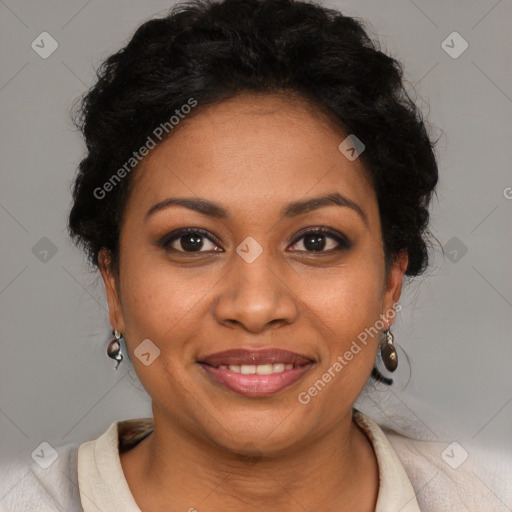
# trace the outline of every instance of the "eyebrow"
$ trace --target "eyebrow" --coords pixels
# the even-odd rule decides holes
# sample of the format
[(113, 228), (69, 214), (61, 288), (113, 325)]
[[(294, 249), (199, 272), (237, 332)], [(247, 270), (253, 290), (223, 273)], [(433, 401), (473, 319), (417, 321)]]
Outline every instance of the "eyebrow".
[[(361, 218), (366, 226), (369, 227), (368, 219), (362, 208), (355, 202), (339, 193), (333, 193), (308, 199), (292, 202), (284, 206), (281, 210), (281, 218), (291, 218), (332, 205), (342, 207), (348, 207), (357, 213)], [(170, 197), (159, 202), (150, 207), (145, 216), (145, 221), (152, 215), (157, 212), (172, 206), (180, 206), (197, 212), (203, 215), (219, 219), (228, 219), (230, 216), (228, 210), (218, 204), (202, 198)]]

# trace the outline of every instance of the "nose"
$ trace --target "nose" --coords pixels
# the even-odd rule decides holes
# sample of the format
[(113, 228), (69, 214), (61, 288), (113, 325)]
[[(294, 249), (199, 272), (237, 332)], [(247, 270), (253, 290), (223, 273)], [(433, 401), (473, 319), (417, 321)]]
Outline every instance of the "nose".
[(288, 325), (294, 322), (298, 315), (297, 302), (293, 293), (285, 280), (286, 273), (276, 267), (272, 268), (270, 259), (264, 251), (254, 262), (248, 263), (237, 255), (230, 270), (222, 281), (222, 288), (214, 304), (214, 315), (217, 321), (223, 325), (232, 327), (238, 325), (253, 333), (260, 333), (271, 326)]

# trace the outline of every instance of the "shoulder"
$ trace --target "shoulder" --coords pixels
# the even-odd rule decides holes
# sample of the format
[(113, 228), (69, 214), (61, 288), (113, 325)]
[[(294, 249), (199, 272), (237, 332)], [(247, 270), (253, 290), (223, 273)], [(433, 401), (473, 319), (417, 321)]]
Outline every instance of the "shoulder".
[(77, 475), (77, 444), (68, 444), (57, 447), (43, 446), (40, 451), (34, 453), (34, 460), (29, 456), (27, 460), (13, 459), (0, 463), (0, 512), (32, 512), (36, 510), (40, 512), (55, 512), (55, 510), (66, 510), (66, 512), (82, 512), (79, 495)]
[(426, 512), (442, 510), (472, 511), (489, 510), (507, 510), (512, 500), (512, 462), (510, 458), (469, 442), (442, 442), (411, 439), (392, 430), (382, 429), (398, 456), (414, 487), (421, 510)]

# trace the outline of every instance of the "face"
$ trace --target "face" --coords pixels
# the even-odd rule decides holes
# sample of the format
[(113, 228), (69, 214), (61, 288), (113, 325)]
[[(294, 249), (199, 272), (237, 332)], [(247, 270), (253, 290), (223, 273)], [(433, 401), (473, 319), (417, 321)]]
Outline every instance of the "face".
[[(403, 255), (386, 275), (377, 199), (359, 158), (350, 162), (337, 148), (347, 135), (304, 101), (278, 97), (245, 95), (214, 105), (183, 122), (179, 129), (147, 155), (136, 171), (134, 186), (126, 206), (121, 232), (119, 280), (108, 270), (108, 252), (101, 251), (101, 272), (105, 283), (112, 325), (123, 333), (135, 370), (153, 402), (154, 420), (230, 450), (240, 450), (250, 443), (269, 453), (300, 446), (325, 433), (347, 416), (369, 377), (377, 354), (379, 334), (362, 343), (360, 334), (390, 313), (399, 297), (408, 256)], [(247, 349), (242, 362), (239, 354), (219, 356), (215, 361), (211, 356), (232, 349)], [(330, 201), (302, 204), (323, 196), (332, 196)], [(170, 198), (194, 200), (187, 203), (164, 202)], [(250, 362), (262, 363), (253, 376)], [(291, 353), (264, 352), (268, 349), (280, 349)]]

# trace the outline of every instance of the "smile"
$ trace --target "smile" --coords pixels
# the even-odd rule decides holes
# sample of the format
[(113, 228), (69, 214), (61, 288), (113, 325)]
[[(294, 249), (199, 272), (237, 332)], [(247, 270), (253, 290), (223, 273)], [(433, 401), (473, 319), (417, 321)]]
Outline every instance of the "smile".
[[(250, 365), (234, 366), (235, 370), (233, 370), (229, 367), (215, 367), (203, 363), (201, 366), (212, 379), (226, 388), (236, 393), (247, 396), (255, 397), (259, 397), (271, 395), (290, 387), (301, 379), (308, 370), (312, 367), (313, 363), (308, 363), (304, 365), (285, 369), (284, 364), (266, 365)], [(272, 373), (255, 373), (258, 371), (268, 372), (268, 368), (272, 368)], [(273, 367), (278, 367), (275, 371)], [(246, 368), (247, 373), (243, 373)]]
[(292, 364), (277, 363), (273, 364), (251, 365), (219, 365), (218, 368), (221, 369), (228, 369), (235, 373), (240, 373), (246, 375), (256, 374), (261, 375), (267, 375), (275, 373), (280, 373), (286, 370), (293, 369), (294, 365)]
[(211, 355), (202, 359), (199, 363), (209, 378), (229, 390), (245, 396), (260, 397), (272, 395), (289, 387), (301, 380), (314, 364), (312, 360), (302, 355), (279, 349), (251, 350), (240, 349), (235, 349)]

